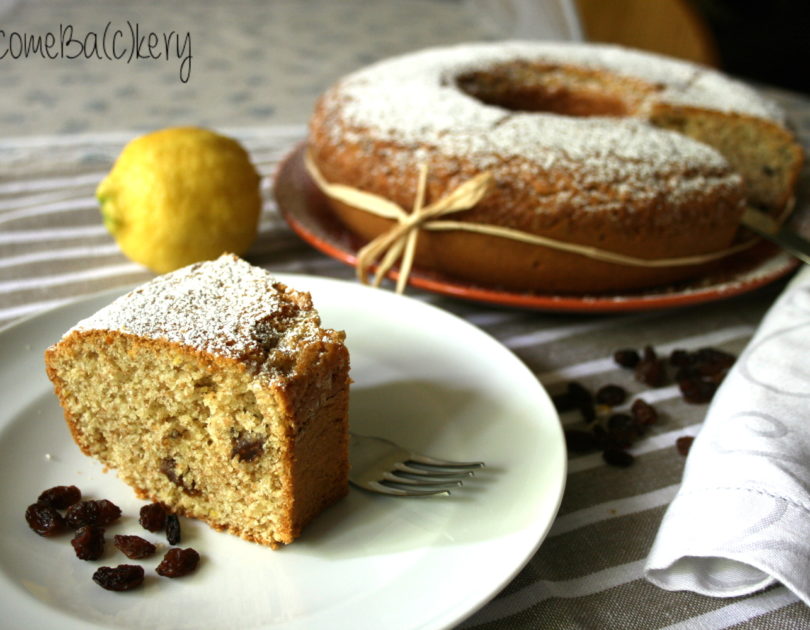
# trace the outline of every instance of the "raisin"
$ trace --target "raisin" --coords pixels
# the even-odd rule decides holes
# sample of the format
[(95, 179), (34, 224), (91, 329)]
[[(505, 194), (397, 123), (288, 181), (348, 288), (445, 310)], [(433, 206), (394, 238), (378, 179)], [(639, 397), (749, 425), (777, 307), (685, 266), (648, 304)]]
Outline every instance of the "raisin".
[(596, 418), (596, 410), (593, 404), (586, 404), (584, 403), (579, 406), (579, 410), (582, 417), (585, 422), (589, 423), (593, 422)]
[(695, 437), (689, 436), (681, 436), (676, 441), (676, 448), (680, 455), (684, 456), (684, 457), (688, 455)]
[(200, 494), (200, 490), (195, 487), (194, 483), (188, 484), (185, 480), (183, 475), (176, 472), (176, 459), (169, 457), (161, 459), (159, 470), (175, 485), (181, 488), (183, 492), (191, 496), (196, 496)]
[(56, 486), (46, 490), (41, 493), (38, 498), (38, 502), (50, 505), (56, 509), (64, 509), (77, 502), (81, 499), (81, 491), (75, 486)]
[(695, 361), (702, 373), (709, 374), (727, 370), (735, 363), (736, 357), (729, 353), (713, 348), (700, 348), (695, 353)]
[(68, 525), (74, 529), (87, 525), (98, 525), (103, 526), (111, 523), (118, 519), (121, 515), (121, 509), (107, 499), (96, 500), (81, 501), (70, 506), (67, 510), (65, 515), (65, 519)]
[(576, 406), (589, 405), (593, 405), (593, 395), (583, 386), (577, 382), (570, 382), (567, 386), (567, 392)]
[(693, 362), (679, 367), (675, 374), (674, 379), (677, 383), (686, 380), (698, 380), (702, 378), (700, 371), (695, 366)]
[(593, 422), (596, 418), (596, 414), (593, 397), (590, 391), (579, 383), (575, 382), (570, 382), (567, 387), (567, 392), (573, 402), (576, 409), (578, 409), (584, 421), (588, 423)]
[(593, 436), (598, 448), (603, 449), (607, 447), (609, 442), (609, 438), (607, 430), (603, 427), (598, 424), (593, 427), (592, 432)]
[(151, 556), (156, 550), (155, 545), (144, 539), (135, 535), (114, 535), (114, 545), (130, 559), (142, 559)]
[(164, 505), (160, 503), (151, 503), (140, 508), (139, 519), (139, 523), (147, 530), (153, 532), (161, 531), (165, 528), (167, 515), (166, 509)]
[(625, 389), (617, 385), (608, 384), (600, 388), (595, 395), (595, 399), (598, 404), (602, 404), (614, 407), (622, 404), (626, 399), (627, 393)]
[(107, 499), (96, 500), (95, 502), (98, 507), (98, 525), (107, 525), (117, 520), (121, 515), (121, 509), (116, 505)]
[(629, 467), (634, 463), (635, 459), (631, 453), (619, 448), (608, 448), (603, 451), (603, 460), (610, 465), (618, 467)]
[(144, 570), (141, 566), (122, 564), (115, 567), (101, 567), (93, 574), (92, 579), (103, 588), (114, 591), (125, 591), (133, 589), (141, 585), (144, 579)]
[(176, 462), (174, 458), (168, 457), (161, 459), (159, 469), (174, 485), (182, 486), (182, 481), (175, 471)]
[(637, 380), (651, 387), (659, 387), (663, 385), (665, 381), (665, 372), (662, 364), (659, 359), (651, 362), (643, 361), (636, 366), (635, 372), (635, 376)]
[(182, 577), (194, 571), (199, 563), (200, 555), (192, 548), (183, 549), (177, 548), (171, 548), (165, 555), (163, 559), (157, 567), (156, 572), (162, 576), (172, 578)]
[(178, 516), (174, 514), (169, 514), (166, 519), (166, 531), (167, 541), (172, 545), (178, 544), (181, 540), (181, 535), (180, 524)]
[(592, 397), (589, 391), (580, 384), (575, 382), (568, 383), (565, 391), (557, 394), (552, 397), (556, 410), (561, 413), (574, 410), (585, 404), (592, 404)]
[(707, 403), (711, 401), (717, 389), (718, 385), (712, 381), (695, 378), (684, 378), (679, 381), (678, 385), (684, 400), (688, 403), (693, 404), (700, 404)]
[(243, 462), (250, 462), (264, 454), (264, 437), (246, 432), (242, 432), (232, 439), (232, 443), (231, 458), (236, 457)]
[[(686, 359), (681, 360), (678, 365), (678, 369), (675, 378), (688, 402), (708, 402), (714, 394), (712, 385), (719, 385), (723, 380), (736, 359), (734, 355), (712, 348), (703, 348), (688, 354)], [(701, 382), (709, 383), (710, 385), (702, 385)]]
[(635, 367), (634, 375), (637, 380), (651, 387), (659, 387), (664, 384), (666, 377), (665, 367), (663, 361), (657, 357), (655, 350), (650, 346), (645, 346), (642, 358)]
[(565, 431), (565, 437), (567, 446), (570, 451), (578, 453), (582, 453), (596, 450), (599, 446), (598, 440), (593, 433), (586, 431), (571, 429)]
[(632, 369), (640, 362), (640, 354), (634, 349), (621, 349), (614, 352), (613, 358), (615, 363), (624, 368)]
[(671, 352), (669, 359), (670, 364), (675, 367), (684, 367), (689, 366), (693, 362), (693, 358), (691, 354), (685, 350), (681, 349), (676, 349)]
[(559, 393), (552, 396), (552, 401), (558, 413), (563, 413), (577, 409), (577, 404), (568, 391)]
[(77, 557), (84, 560), (97, 560), (103, 555), (105, 542), (104, 535), (104, 528), (94, 525), (86, 525), (78, 529), (71, 541)]
[(641, 427), (645, 427), (657, 422), (658, 418), (658, 414), (654, 407), (642, 399), (640, 398), (635, 400), (631, 406), (631, 411), (632, 417), (636, 424)]
[(66, 528), (65, 520), (53, 506), (43, 503), (35, 503), (27, 507), (25, 514), (25, 518), (29, 526), (33, 531), (42, 536), (52, 536), (63, 532)]
[(714, 348), (706, 347), (688, 354), (687, 358), (680, 361), (678, 370), (675, 377), (683, 397), (687, 403), (700, 404), (710, 402), (717, 389), (736, 360), (734, 355)]
[(726, 376), (728, 372), (727, 370), (722, 370), (714, 373), (708, 374), (704, 374), (700, 379), (718, 386), (722, 383)]
[(589, 423), (596, 419), (596, 413), (592, 394), (583, 386), (576, 382), (568, 383), (566, 391), (551, 397), (555, 407), (559, 413), (575, 410), (579, 410), (584, 420)]
[(637, 439), (639, 435), (637, 426), (633, 419), (627, 414), (614, 414), (609, 417), (607, 430), (608, 436), (608, 442), (610, 445), (622, 448), (627, 448)]

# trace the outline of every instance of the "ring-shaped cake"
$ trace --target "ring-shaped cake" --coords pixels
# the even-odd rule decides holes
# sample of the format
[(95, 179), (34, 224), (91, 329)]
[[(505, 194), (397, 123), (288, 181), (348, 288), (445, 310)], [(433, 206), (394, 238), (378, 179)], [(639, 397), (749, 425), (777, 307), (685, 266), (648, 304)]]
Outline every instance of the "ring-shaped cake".
[[(378, 195), (410, 211), (416, 201), (420, 168), (426, 169), (424, 204), (441, 199), (481, 172), (489, 173), (494, 184), (477, 204), (448, 218), (473, 225), (491, 226), (639, 261), (631, 264), (463, 229), (419, 229), (415, 264), (456, 278), (512, 290), (577, 293), (629, 290), (665, 284), (701, 275), (718, 262), (739, 237), (740, 218), (747, 204), (779, 217), (791, 201), (803, 156), (778, 107), (748, 86), (704, 67), (651, 54), (608, 45), (531, 42), (500, 42), (430, 49), (379, 62), (341, 79), (320, 97), (310, 124), (308, 154), (323, 181)], [(391, 229), (394, 221), (332, 197), (329, 205), (348, 228), (367, 241)]]

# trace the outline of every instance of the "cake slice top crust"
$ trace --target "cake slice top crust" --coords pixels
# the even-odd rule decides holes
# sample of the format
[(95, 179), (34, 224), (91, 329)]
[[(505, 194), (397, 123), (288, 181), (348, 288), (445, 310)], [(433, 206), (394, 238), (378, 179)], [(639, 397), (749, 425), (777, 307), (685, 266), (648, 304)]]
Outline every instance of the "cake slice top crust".
[(235, 360), (244, 363), (250, 371), (270, 375), (287, 375), (297, 364), (296, 356), (304, 347), (343, 342), (344, 334), (323, 328), (308, 293), (296, 291), (277, 281), (265, 270), (254, 266), (232, 254), (225, 254), (213, 261), (197, 263), (158, 277), (120, 297), (91, 316), (79, 322), (64, 335), (94, 331), (111, 331), (175, 343), (218, 357)]

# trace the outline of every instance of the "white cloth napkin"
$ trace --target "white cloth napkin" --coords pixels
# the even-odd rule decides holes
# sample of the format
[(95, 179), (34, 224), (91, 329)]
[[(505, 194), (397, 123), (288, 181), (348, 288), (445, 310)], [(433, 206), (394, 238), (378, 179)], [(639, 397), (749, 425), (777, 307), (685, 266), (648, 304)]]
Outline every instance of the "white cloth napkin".
[(681, 488), (666, 513), (645, 566), (645, 575), (649, 581), (667, 590), (688, 590), (711, 596), (727, 597), (749, 594), (780, 581), (810, 606), (810, 267), (803, 266), (764, 318), (763, 323), (717, 392), (700, 432), (689, 453)]

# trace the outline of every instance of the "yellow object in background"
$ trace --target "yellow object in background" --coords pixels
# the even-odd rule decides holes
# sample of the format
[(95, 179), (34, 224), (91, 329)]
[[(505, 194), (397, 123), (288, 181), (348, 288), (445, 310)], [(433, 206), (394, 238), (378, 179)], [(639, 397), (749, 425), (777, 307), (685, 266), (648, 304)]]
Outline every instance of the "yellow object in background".
[(246, 151), (236, 140), (197, 127), (176, 127), (153, 132), (131, 141), (122, 151), (109, 174), (99, 185), (96, 192), (104, 222), (125, 255), (158, 273), (165, 273), (195, 262), (213, 259), (225, 252), (243, 254), (255, 240), (261, 207), (260, 178)]

